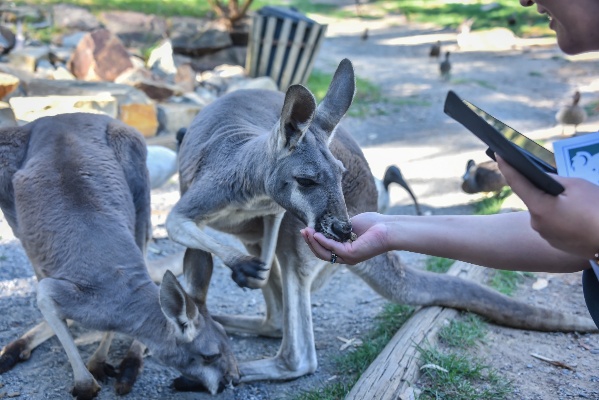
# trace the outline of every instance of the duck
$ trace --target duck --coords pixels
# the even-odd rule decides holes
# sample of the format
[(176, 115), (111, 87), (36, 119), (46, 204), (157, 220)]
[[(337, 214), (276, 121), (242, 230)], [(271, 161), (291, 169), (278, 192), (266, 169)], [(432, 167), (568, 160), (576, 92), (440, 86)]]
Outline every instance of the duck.
[(574, 125), (574, 133), (578, 132), (577, 131), (577, 126), (582, 123), (587, 119), (587, 114), (585, 110), (579, 103), (581, 95), (579, 91), (575, 91), (574, 95), (573, 95), (571, 104), (566, 105), (560, 108), (557, 112), (555, 117), (558, 124), (562, 125), (562, 135), (564, 135), (565, 127), (567, 125)]
[(405, 189), (411, 197), (413, 201), (417, 215), (423, 215), (419, 204), (413, 192), (403, 177), (399, 167), (392, 165), (387, 167), (382, 181), (375, 177), (375, 181), (378, 194), (377, 207), (377, 211), (382, 214), (386, 212), (389, 208), (390, 202), (389, 187), (391, 183), (397, 183)]
[(439, 68), (439, 69), (441, 76), (444, 80), (448, 80), (450, 76), (452, 66), (449, 60), (450, 53), (448, 50), (445, 54), (445, 60), (440, 63)]
[(461, 187), (464, 192), (469, 194), (497, 192), (501, 191), (508, 184), (498, 167), (497, 163), (492, 160), (482, 162), (477, 164), (473, 159), (467, 160), (466, 171), (462, 178), (463, 181)]
[(366, 41), (368, 39), (369, 35), (369, 29), (367, 28), (365, 28), (362, 33), (361, 35), (361, 39), (362, 41)]
[(435, 44), (432, 44), (429, 53), (429, 57), (433, 57), (438, 59), (441, 53), (441, 41), (438, 40)]

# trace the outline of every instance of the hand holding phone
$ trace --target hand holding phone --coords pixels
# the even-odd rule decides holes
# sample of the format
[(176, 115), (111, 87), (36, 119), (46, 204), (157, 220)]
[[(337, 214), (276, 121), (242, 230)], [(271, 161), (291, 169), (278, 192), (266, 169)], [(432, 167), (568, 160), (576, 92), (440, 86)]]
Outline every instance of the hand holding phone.
[(459, 122), (483, 141), (489, 148), (486, 152), (493, 160), (495, 153), (499, 155), (538, 188), (552, 195), (556, 196), (564, 191), (564, 187), (547, 173), (557, 173), (553, 153), (505, 124), (471, 103), (461, 99), (452, 91), (448, 91), (444, 109), (445, 113)]

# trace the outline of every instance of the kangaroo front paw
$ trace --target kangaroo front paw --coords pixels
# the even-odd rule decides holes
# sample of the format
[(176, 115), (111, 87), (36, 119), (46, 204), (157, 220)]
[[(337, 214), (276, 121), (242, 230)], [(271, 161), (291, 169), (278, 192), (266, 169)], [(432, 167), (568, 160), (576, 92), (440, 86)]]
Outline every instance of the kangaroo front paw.
[(72, 396), (79, 400), (88, 400), (92, 399), (96, 397), (101, 388), (94, 378), (90, 381), (80, 382), (76, 382), (74, 387), (71, 392)]
[(230, 266), (232, 273), (232, 279), (241, 287), (254, 289), (262, 287), (266, 282), (268, 276), (269, 268), (266, 267), (264, 262), (258, 258), (254, 257), (248, 257), (241, 259), (234, 264)]

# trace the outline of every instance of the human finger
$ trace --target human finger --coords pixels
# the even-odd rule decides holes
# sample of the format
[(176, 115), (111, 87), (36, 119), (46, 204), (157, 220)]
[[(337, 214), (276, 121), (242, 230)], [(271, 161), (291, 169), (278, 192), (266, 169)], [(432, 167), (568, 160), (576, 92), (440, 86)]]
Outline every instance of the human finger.
[[(316, 232), (310, 228), (306, 228), (302, 230), (302, 234), (315, 256), (323, 260), (332, 262), (343, 263), (343, 257), (338, 254), (338, 250), (343, 251), (343, 247), (338, 247), (338, 242), (328, 239), (321, 234)], [(323, 244), (318, 241), (316, 237), (317, 235), (323, 240), (328, 244)]]
[(496, 155), (497, 162), (500, 170), (504, 176), (508, 184), (512, 189), (522, 200), (527, 206), (529, 206), (540, 200), (546, 193), (537, 187), (512, 166), (499, 156)]

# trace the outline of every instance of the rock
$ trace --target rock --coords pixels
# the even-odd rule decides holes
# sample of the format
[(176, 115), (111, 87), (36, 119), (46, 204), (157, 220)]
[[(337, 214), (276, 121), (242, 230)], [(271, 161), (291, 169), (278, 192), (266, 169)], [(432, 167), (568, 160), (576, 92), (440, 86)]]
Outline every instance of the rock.
[(21, 82), (21, 84), (26, 84), (35, 78), (34, 74), (31, 72), (19, 69), (14, 67), (9, 64), (0, 63), (0, 72), (12, 75), (18, 78)]
[(61, 40), (60, 39), (60, 43), (63, 47), (70, 48), (75, 48), (86, 34), (86, 32), (76, 32), (71, 34), (63, 36)]
[(173, 50), (171, 42), (168, 40), (164, 40), (159, 46), (152, 50), (148, 58), (146, 65), (153, 72), (165, 77), (173, 77), (177, 73), (177, 69), (173, 55)]
[(12, 51), (8, 56), (9, 63), (14, 67), (33, 73), (36, 69), (37, 64), (39, 60), (44, 59), (48, 59), (49, 55), (49, 48), (46, 46), (36, 47), (28, 46), (23, 48)]
[(156, 135), (158, 128), (158, 119), (156, 106), (153, 104), (148, 104), (133, 103), (129, 104), (124, 104), (119, 106), (119, 119), (123, 122), (137, 129), (146, 137), (151, 137)]
[(50, 46), (49, 50), (49, 54), (48, 56), (50, 61), (55, 65), (58, 63), (66, 64), (70, 58), (72, 53), (73, 49), (72, 47), (66, 47)]
[(101, 27), (101, 25), (97, 18), (88, 10), (85, 8), (67, 4), (58, 4), (54, 6), (52, 11), (54, 27), (61, 29), (72, 30), (92, 31)]
[(58, 65), (55, 70), (53, 74), (52, 78), (56, 80), (76, 80), (76, 77), (63, 65)]
[(166, 183), (178, 170), (177, 157), (177, 153), (173, 150), (164, 146), (152, 145), (147, 145), (147, 154), (146, 165), (148, 169), (150, 181), (150, 189), (157, 189)]
[(203, 87), (199, 87), (192, 93), (186, 93), (182, 96), (187, 100), (200, 105), (205, 105), (209, 104), (217, 99), (218, 95), (213, 91)]
[(180, 128), (189, 126), (195, 117), (203, 107), (202, 105), (191, 103), (162, 103), (157, 105), (160, 125), (159, 132), (173, 134), (177, 132)]
[(49, 60), (48, 60), (43, 59), (38, 61), (36, 68), (35, 75), (39, 78), (54, 79), (54, 74), (56, 70), (54, 66)]
[(138, 69), (133, 68), (126, 71), (115, 79), (115, 83), (120, 83), (133, 86), (141, 90), (150, 98), (157, 101), (163, 101), (174, 95), (183, 92), (180, 88), (174, 85), (168, 83), (153, 74), (144, 68)]
[(236, 90), (245, 89), (262, 89), (275, 91), (279, 90), (278, 86), (274, 80), (270, 77), (263, 77), (253, 78), (236, 81), (230, 84), (227, 88), (226, 93), (232, 92)]
[(155, 104), (151, 101), (145, 93), (131, 86), (109, 82), (68, 81), (33, 79), (27, 84), (27, 96), (46, 96), (55, 94), (64, 95), (95, 95), (103, 93), (109, 93), (117, 99), (118, 107), (118, 119), (139, 130), (144, 136), (149, 137), (153, 136), (157, 133), (158, 125), (158, 118)]
[(9, 27), (2, 25), (0, 25), (0, 54), (7, 54), (15, 47), (16, 39), (15, 35)]
[(232, 42), (230, 35), (226, 26), (222, 21), (218, 21), (185, 17), (173, 17), (171, 20), (171, 36), (172, 46), (175, 52), (187, 55), (198, 56), (206, 55), (231, 46)]
[(78, 44), (69, 61), (68, 66), (73, 75), (82, 80), (95, 81), (112, 81), (127, 69), (133, 66), (129, 58), (129, 54), (119, 38), (114, 35), (106, 29), (99, 29), (85, 35)]
[(56, 96), (30, 97), (12, 97), (9, 102), (17, 120), (22, 124), (35, 120), (41, 117), (76, 112), (86, 112), (104, 114), (116, 118), (117, 116), (117, 100), (107, 92), (101, 94), (89, 96)]
[(177, 72), (174, 79), (176, 85), (180, 87), (184, 92), (193, 92), (195, 88), (196, 84), (196, 73), (191, 66), (191, 64), (184, 64), (177, 67)]
[(16, 90), (19, 86), (20, 82), (19, 78), (13, 75), (5, 73), (0, 73), (0, 100)]
[(118, 36), (125, 46), (130, 47), (140, 47), (152, 45), (163, 38), (167, 37), (167, 23), (165, 19), (154, 15), (128, 11), (112, 11), (108, 12), (103, 12), (98, 16), (104, 25), (109, 31)]
[(12, 109), (8, 103), (4, 102), (0, 102), (0, 128), (11, 127), (18, 126), (14, 113)]
[(244, 66), (247, 52), (247, 48), (243, 46), (233, 46), (198, 58), (194, 58), (192, 62), (192, 66), (194, 70), (202, 72), (205, 71), (212, 70), (218, 66), (224, 64), (237, 65)]

